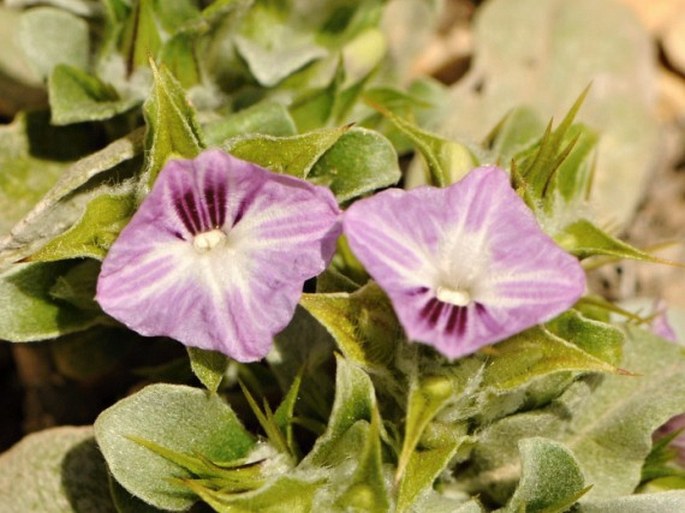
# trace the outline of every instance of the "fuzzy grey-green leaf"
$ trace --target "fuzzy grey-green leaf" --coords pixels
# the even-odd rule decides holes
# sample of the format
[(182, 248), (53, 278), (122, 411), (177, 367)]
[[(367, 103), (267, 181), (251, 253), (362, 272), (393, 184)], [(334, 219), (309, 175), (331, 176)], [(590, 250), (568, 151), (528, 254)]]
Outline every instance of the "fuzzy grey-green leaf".
[(681, 490), (676, 490), (659, 493), (639, 494), (610, 499), (582, 502), (574, 512), (581, 513), (679, 513), (685, 510), (685, 491)]
[(216, 392), (227, 369), (229, 362), (229, 358), (225, 355), (216, 351), (212, 351), (191, 347), (187, 347), (188, 353), (192, 370), (195, 375), (206, 388), (212, 393)]
[[(312, 465), (316, 466), (329, 465), (341, 457), (340, 450), (341, 443), (345, 441), (345, 435), (359, 422), (370, 422), (377, 406), (374, 389), (370, 378), (359, 366), (350, 362), (341, 356), (337, 356), (336, 387), (335, 399), (326, 432), (318, 438), (312, 450), (303, 461), (301, 465)], [(349, 457), (349, 453), (345, 453), (345, 457)]]
[(93, 438), (92, 426), (80, 427), (63, 427), (53, 428), (29, 435), (9, 450), (0, 456), (0, 511), (11, 513), (118, 513), (110, 496), (106, 466)]
[(518, 444), (521, 458), (522, 470), (521, 479), (515, 492), (503, 513), (517, 513), (521, 511), (528, 513), (562, 513), (575, 503), (585, 488), (584, 478), (579, 465), (572, 453), (561, 443), (540, 437), (521, 439)]
[[(15, 342), (26, 342), (50, 339), (65, 334), (83, 330), (104, 321), (105, 317), (100, 311), (91, 307), (83, 309), (73, 303), (57, 297), (53, 293), (53, 289), (61, 277), (83, 263), (78, 260), (46, 263), (11, 264), (0, 269), (0, 309), (3, 313), (0, 317), (0, 331), (3, 339)], [(80, 293), (90, 295), (91, 302), (94, 295), (94, 287), (89, 294), (85, 290)], [(89, 284), (84, 281), (80, 285)]]
[(128, 221), (133, 213), (135, 201), (133, 194), (102, 194), (94, 197), (87, 205), (82, 217), (67, 231), (51, 240), (37, 251), (28, 257), (27, 261), (41, 261), (46, 262), (81, 257), (88, 257), (100, 260), (104, 258), (109, 248)]
[(229, 406), (218, 396), (199, 389), (177, 385), (159, 384), (149, 386), (102, 412), (95, 422), (96, 438), (110, 470), (119, 483), (131, 493), (158, 508), (179, 511), (189, 508), (196, 500), (195, 495), (168, 480), (172, 478), (188, 476), (184, 470), (133, 441), (128, 437), (136, 437), (147, 440), (179, 453), (189, 454), (196, 453), (215, 461), (230, 461), (245, 456), (255, 443), (251, 435), (247, 433)]
[(340, 137), (332, 147), (317, 161), (310, 174), (310, 179), (314, 182), (329, 187), (341, 203), (375, 190), (392, 185), (398, 182), (401, 176), (397, 155), (391, 144), (384, 136), (377, 132), (361, 128), (352, 128)]
[(193, 158), (205, 147), (201, 128), (196, 119), (195, 111), (186, 98), (184, 90), (178, 81), (164, 65), (158, 69), (153, 66), (154, 83), (152, 93), (144, 105), (144, 112), (148, 130), (146, 135), (147, 163), (145, 172), (147, 188), (152, 185), (167, 159), (172, 157)]
[[(45, 185), (41, 185), (40, 192), (46, 195), (15, 225), (10, 234), (0, 240), (0, 264), (14, 262), (29, 255), (75, 224), (83, 213), (89, 201), (98, 196), (109, 193), (131, 193), (136, 179), (124, 179), (135, 169), (141, 167), (138, 158), (143, 150), (143, 130), (139, 129), (124, 137), (113, 142), (104, 148), (75, 162), (59, 174), (59, 179), (54, 178)], [(43, 167), (43, 172), (47, 175), (51, 167)], [(41, 170), (39, 161), (35, 163), (35, 170)], [(62, 171), (61, 164), (56, 170)], [(3, 183), (0, 179), (0, 190)], [(13, 194), (10, 188), (7, 193)]]
[(109, 119), (134, 107), (140, 101), (136, 99), (120, 99), (118, 94), (112, 86), (104, 83), (98, 78), (72, 66), (60, 64), (53, 69), (49, 82), (49, 94), (51, 110), (51, 121), (57, 125), (64, 125), (79, 122)]
[(578, 380), (548, 407), (508, 416), (483, 429), (472, 456), (480, 471), (473, 481), (474, 490), (483, 490), (503, 501), (508, 497), (518, 476), (516, 442), (521, 439), (536, 436), (544, 436), (561, 442), (573, 452), (586, 478), (586, 484), (594, 487), (587, 493), (587, 500), (609, 499), (631, 494), (640, 483), (642, 467), (651, 447), (653, 431), (673, 416), (685, 412), (685, 351), (677, 346), (638, 328), (628, 327), (624, 348), (622, 366), (634, 375), (590, 375)]
[(88, 67), (90, 45), (89, 40), (89, 27), (85, 20), (65, 10), (49, 7), (38, 7), (27, 10), (20, 19), (20, 38), (23, 49), (33, 67), (44, 77), (48, 77), (57, 64), (68, 64), (84, 70)]
[(350, 127), (341, 127), (316, 130), (299, 135), (284, 137), (276, 137), (262, 134), (239, 136), (229, 139), (222, 145), (223, 149), (237, 157), (258, 164), (275, 172), (295, 176), (302, 179), (307, 178), (312, 168), (325, 152), (331, 148), (343, 135)]

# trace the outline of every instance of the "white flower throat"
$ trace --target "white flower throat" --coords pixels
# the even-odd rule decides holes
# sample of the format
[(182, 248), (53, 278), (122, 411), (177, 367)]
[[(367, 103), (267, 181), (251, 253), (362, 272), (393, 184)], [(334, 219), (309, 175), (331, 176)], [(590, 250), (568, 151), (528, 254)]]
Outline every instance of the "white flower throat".
[(436, 292), (436, 296), (438, 300), (447, 303), (460, 307), (466, 306), (471, 303), (472, 299), (471, 293), (467, 290), (463, 289), (452, 289), (448, 287), (438, 286)]
[(224, 242), (227, 238), (226, 233), (219, 229), (214, 229), (206, 232), (199, 233), (193, 237), (193, 248), (199, 253), (205, 253), (213, 249)]

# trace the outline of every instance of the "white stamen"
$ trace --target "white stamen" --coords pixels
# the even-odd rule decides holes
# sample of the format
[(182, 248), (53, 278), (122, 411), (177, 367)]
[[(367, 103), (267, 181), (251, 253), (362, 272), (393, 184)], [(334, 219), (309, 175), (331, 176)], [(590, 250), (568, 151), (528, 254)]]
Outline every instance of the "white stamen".
[(449, 303), (455, 306), (466, 306), (473, 300), (468, 290), (455, 290), (447, 287), (439, 286), (436, 291), (437, 299), (443, 302)]
[(194, 236), (193, 241), (193, 245), (195, 250), (200, 253), (204, 253), (209, 251), (226, 240), (226, 235), (221, 229), (214, 229), (210, 231), (200, 233)]

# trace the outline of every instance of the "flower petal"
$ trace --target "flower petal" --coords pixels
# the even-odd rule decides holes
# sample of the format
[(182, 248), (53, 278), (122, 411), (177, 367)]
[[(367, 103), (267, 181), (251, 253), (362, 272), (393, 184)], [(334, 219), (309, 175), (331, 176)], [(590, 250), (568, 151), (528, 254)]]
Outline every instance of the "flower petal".
[(112, 247), (103, 263), (96, 298), (107, 313), (141, 334), (170, 336), (189, 346), (220, 351), (240, 361), (252, 361), (263, 357), (271, 347), (273, 336), (287, 325), (299, 299), (304, 281), (322, 272), (332, 256), (339, 231), (339, 209), (330, 191), (291, 177), (280, 176), (217, 150), (209, 150), (192, 160), (174, 160), (165, 165), (150, 193)]
[(344, 215), (344, 231), (353, 250), (371, 275), (387, 292), (409, 338), (433, 345), (449, 358), (463, 356), (551, 318), (569, 308), (584, 291), (585, 275), (577, 260), (562, 250), (540, 229), (533, 214), (511, 188), (507, 173), (495, 167), (482, 167), (474, 170), (458, 183), (443, 189), (425, 187), (408, 191), (390, 190), (357, 202)]

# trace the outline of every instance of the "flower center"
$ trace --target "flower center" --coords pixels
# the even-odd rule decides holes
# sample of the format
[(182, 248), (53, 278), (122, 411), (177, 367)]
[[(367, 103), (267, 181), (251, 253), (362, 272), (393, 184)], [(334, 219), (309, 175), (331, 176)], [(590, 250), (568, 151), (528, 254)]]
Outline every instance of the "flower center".
[(200, 253), (206, 253), (225, 241), (226, 235), (221, 229), (214, 229), (213, 230), (199, 233), (193, 237), (193, 246), (196, 251)]
[(437, 300), (460, 307), (467, 306), (472, 300), (472, 296), (468, 290), (452, 289), (447, 287), (439, 286), (436, 291)]

